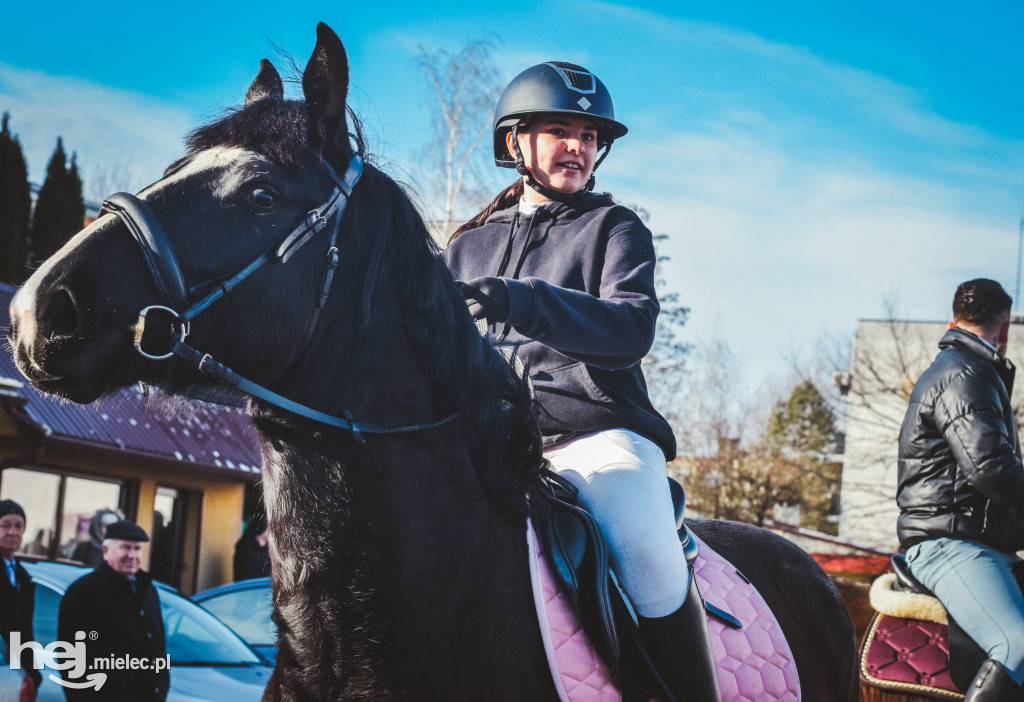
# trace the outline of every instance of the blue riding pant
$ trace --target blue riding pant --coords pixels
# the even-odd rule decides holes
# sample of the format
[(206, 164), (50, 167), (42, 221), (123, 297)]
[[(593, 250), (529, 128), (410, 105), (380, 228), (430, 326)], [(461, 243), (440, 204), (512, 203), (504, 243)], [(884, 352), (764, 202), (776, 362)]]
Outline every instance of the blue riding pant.
[(931, 590), (961, 627), (987, 654), (989, 658), (1002, 664), (1016, 684), (1024, 684), (1024, 596), (1010, 568), (1020, 560), (1015, 554), (997, 550), (972, 540), (935, 538), (914, 545), (907, 549), (906, 560), (911, 572), (920, 582)]
[(629, 430), (611, 429), (575, 438), (546, 450), (544, 454), (556, 472), (574, 484), (579, 490), (580, 501), (594, 516), (609, 546), (613, 568), (621, 586), (638, 614), (648, 618), (662, 617), (675, 612), (686, 599), (689, 582), (688, 567), (677, 534), (664, 454), (653, 442)]

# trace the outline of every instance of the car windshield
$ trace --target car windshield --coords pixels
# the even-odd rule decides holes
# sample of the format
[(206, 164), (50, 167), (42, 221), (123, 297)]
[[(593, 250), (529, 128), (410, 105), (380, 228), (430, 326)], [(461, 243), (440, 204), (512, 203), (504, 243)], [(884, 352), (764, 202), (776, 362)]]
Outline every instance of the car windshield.
[(258, 587), (231, 591), (200, 601), (201, 606), (213, 614), (231, 628), (248, 643), (255, 646), (272, 646), (276, 644), (276, 628), (271, 619), (273, 606), (271, 589), (267, 587)]

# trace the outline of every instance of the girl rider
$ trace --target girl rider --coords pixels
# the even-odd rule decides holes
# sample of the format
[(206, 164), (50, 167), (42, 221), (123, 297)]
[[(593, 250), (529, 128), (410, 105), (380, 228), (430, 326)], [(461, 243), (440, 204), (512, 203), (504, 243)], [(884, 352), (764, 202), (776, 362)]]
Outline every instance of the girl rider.
[(654, 285), (655, 254), (651, 233), (632, 210), (614, 203), (608, 194), (593, 194), (594, 174), (615, 140), (628, 132), (615, 118), (611, 96), (602, 82), (584, 67), (554, 61), (534, 66), (515, 77), (498, 100), (493, 131), (496, 165), (516, 169), (521, 176), (481, 213), (454, 232), (443, 255), (464, 291), (473, 318), (486, 321), (494, 338), (515, 348), (529, 370), (540, 410), (539, 421), (551, 467), (579, 487), (580, 497), (601, 526), (611, 550), (613, 567), (638, 616), (640, 636), (674, 698), (702, 701), (720, 700), (702, 603), (677, 537), (665, 462), (675, 456), (675, 441), (668, 423), (650, 404), (640, 363), (652, 345), (659, 306)]

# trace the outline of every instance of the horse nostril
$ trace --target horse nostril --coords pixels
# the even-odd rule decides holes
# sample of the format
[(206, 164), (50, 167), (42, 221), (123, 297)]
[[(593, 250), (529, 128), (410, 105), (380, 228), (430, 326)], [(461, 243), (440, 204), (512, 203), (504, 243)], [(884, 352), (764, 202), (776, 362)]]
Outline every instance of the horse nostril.
[(71, 294), (66, 289), (60, 288), (53, 292), (45, 307), (45, 312), (41, 315), (39, 333), (43, 337), (49, 340), (80, 335), (80, 318), (77, 306)]

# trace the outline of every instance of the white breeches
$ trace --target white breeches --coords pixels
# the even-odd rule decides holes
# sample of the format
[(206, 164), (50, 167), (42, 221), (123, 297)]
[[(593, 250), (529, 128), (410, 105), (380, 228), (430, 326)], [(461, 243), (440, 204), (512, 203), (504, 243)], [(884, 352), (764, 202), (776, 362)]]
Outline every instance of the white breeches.
[(613, 568), (619, 581), (639, 615), (649, 618), (665, 616), (677, 610), (685, 600), (688, 590), (687, 564), (677, 535), (664, 454), (653, 442), (629, 430), (613, 429), (575, 438), (546, 450), (544, 454), (556, 472), (570, 481), (579, 489), (581, 502), (591, 511), (609, 544)]

